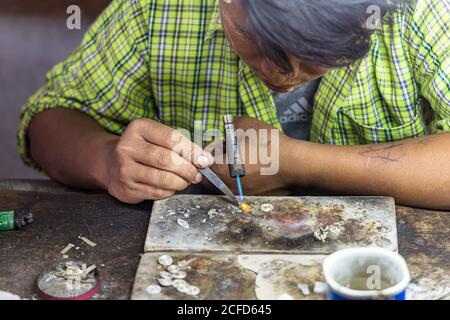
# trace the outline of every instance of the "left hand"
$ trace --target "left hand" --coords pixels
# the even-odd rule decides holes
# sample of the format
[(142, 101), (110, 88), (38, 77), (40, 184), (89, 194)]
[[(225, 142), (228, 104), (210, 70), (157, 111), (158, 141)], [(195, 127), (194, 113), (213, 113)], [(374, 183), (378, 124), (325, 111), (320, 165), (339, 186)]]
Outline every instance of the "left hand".
[[(268, 192), (282, 189), (288, 187), (288, 183), (280, 161), (285, 151), (285, 145), (290, 139), (278, 130), (271, 126), (263, 122), (253, 118), (247, 117), (236, 117), (234, 123), (237, 130), (248, 134), (252, 139), (249, 138), (241, 139), (240, 143), (244, 164), (245, 162), (246, 176), (241, 180), (246, 195), (267, 193)], [(223, 148), (223, 141), (215, 141), (205, 149), (210, 152), (216, 149), (215, 156), (216, 162), (211, 168), (230, 188), (234, 192), (236, 192), (236, 179), (230, 177), (229, 170)]]

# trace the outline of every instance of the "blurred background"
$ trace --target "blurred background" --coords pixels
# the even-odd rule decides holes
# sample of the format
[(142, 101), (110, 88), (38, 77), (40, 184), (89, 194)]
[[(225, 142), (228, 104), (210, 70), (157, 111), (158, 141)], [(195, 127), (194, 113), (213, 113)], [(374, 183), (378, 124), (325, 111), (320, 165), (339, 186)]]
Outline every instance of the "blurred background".
[[(43, 84), (46, 72), (53, 66), (66, 58), (75, 47), (79, 44), (84, 33), (95, 18), (108, 4), (111, 0), (0, 0), (0, 146), (0, 179), (17, 179), (44, 178), (46, 177), (23, 165), (19, 157), (16, 146), (16, 132), (19, 121), (19, 114), (20, 108), (39, 86)], [(78, 5), (81, 10), (81, 30), (67, 30), (66, 21), (69, 16), (66, 12), (69, 5)]]

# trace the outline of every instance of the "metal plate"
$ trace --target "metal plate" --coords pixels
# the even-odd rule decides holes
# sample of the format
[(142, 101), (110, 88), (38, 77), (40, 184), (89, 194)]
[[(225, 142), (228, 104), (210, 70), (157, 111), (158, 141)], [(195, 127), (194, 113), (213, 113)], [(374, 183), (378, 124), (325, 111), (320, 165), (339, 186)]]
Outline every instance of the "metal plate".
[[(301, 253), (328, 254), (343, 248), (359, 246), (378, 246), (397, 251), (397, 234), (394, 199), (384, 197), (249, 197), (245, 200), (252, 205), (253, 211), (246, 215), (223, 198), (218, 196), (178, 195), (155, 203), (153, 209), (145, 246), (145, 252), (166, 251), (254, 253)], [(274, 210), (266, 213), (260, 209), (261, 205), (269, 203), (274, 206)], [(178, 222), (180, 218), (188, 223), (189, 228), (182, 227)], [(323, 241), (319, 240), (324, 235)]]
[[(201, 300), (205, 299), (212, 300), (229, 300), (282, 299), (290, 298), (298, 300), (311, 299), (325, 299), (326, 293), (314, 294), (313, 289), (316, 281), (323, 282), (323, 277), (321, 273), (321, 264), (325, 256), (319, 255), (238, 255), (214, 253), (147, 253), (142, 256), (136, 276), (131, 300), (181, 300), (188, 299)], [(146, 291), (148, 286), (157, 285), (159, 274), (166, 269), (158, 263), (158, 258), (163, 254), (170, 254), (175, 264), (181, 261), (189, 261), (189, 267), (185, 281), (200, 288), (200, 295), (193, 297), (180, 292), (172, 287), (162, 287), (159, 293), (151, 294)], [(298, 284), (308, 285), (311, 294), (306, 295), (298, 288)]]
[(43, 273), (37, 280), (37, 285), (38, 297), (43, 300), (86, 300), (92, 297), (100, 289), (100, 282), (98, 274), (96, 270), (88, 274), (83, 280), (73, 281), (58, 275), (58, 272), (62, 270), (68, 265), (77, 268), (81, 270), (82, 266), (87, 264), (79, 261), (66, 261), (58, 264), (55, 268), (55, 270)]

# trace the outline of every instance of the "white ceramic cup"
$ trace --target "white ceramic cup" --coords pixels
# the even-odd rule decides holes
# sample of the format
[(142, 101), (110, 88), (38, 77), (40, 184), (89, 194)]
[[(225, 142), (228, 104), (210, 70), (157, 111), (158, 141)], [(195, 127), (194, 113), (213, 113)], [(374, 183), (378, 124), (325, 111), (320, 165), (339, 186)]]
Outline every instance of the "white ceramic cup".
[(367, 248), (351, 248), (335, 252), (326, 258), (323, 264), (323, 271), (325, 279), (329, 286), (329, 298), (333, 300), (365, 300), (378, 299), (405, 300), (405, 295), (406, 289), (410, 281), (410, 275), (405, 260), (399, 254), (383, 248), (373, 247)]

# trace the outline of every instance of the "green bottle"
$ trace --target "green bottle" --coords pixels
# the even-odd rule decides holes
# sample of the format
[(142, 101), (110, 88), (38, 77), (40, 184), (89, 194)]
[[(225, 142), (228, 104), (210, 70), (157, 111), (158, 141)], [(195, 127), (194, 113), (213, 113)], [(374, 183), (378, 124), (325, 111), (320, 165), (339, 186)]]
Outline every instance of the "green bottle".
[(5, 212), (0, 212), (0, 231), (7, 231), (12, 230), (19, 229), (28, 224), (32, 223), (33, 219), (32, 214), (30, 213), (21, 217), (15, 217), (15, 215), (14, 211), (7, 211)]

